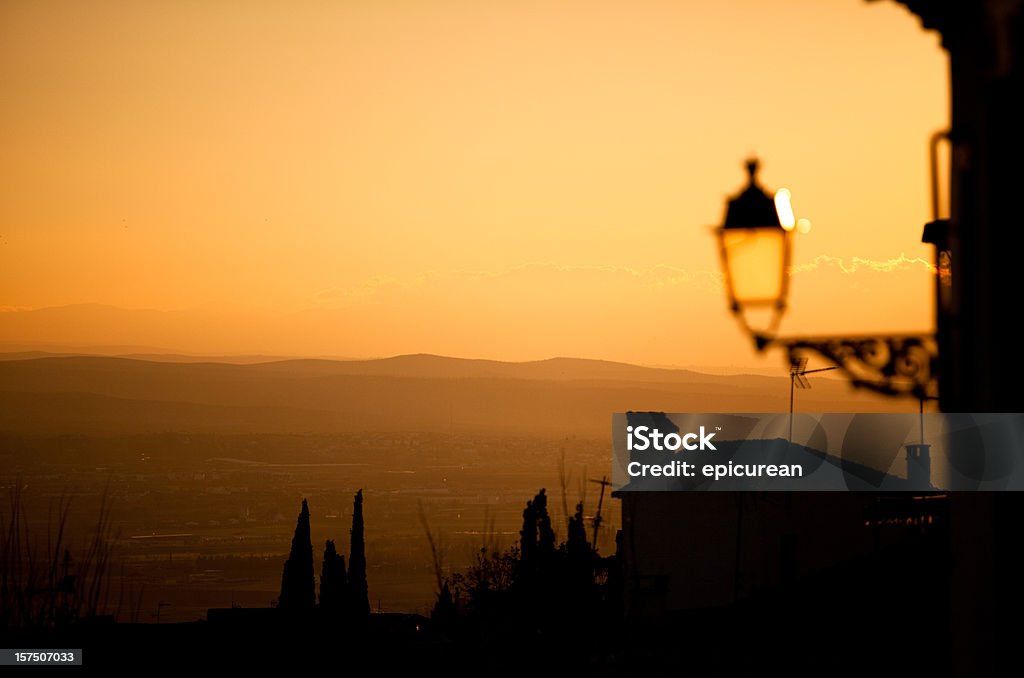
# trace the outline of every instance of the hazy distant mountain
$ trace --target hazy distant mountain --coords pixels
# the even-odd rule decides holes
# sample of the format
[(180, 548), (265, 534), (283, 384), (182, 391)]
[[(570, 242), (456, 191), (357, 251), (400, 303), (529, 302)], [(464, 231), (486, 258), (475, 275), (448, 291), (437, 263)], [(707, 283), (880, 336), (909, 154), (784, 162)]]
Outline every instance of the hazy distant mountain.
[(209, 362), (236, 364), (248, 364), (287, 360), (292, 358), (285, 356), (263, 355), (203, 355), (156, 352), (154, 348), (144, 347), (88, 346), (72, 346), (62, 349), (56, 347), (52, 350), (30, 348), (19, 344), (6, 344), (0, 341), (0, 361), (63, 357), (108, 357), (125, 358), (161, 362), (184, 363)]
[[(459, 430), (604, 436), (609, 430), (611, 413), (625, 410), (781, 412), (788, 408), (789, 379), (757, 376), (711, 376), (690, 371), (649, 368), (610, 362), (563, 358), (523, 363), (456, 359), (429, 355), (413, 355), (366, 361), (293, 360), (248, 364), (162, 362), (112, 357), (55, 357), (0, 361), (0, 431), (30, 433), (193, 431), (253, 432), (315, 432), (373, 430)], [(813, 390), (800, 392), (798, 402), (802, 411), (905, 411), (913, 409), (907, 402), (867, 397), (838, 380), (817, 379)]]
[(688, 370), (645, 367), (609, 361), (559, 357), (540, 361), (518, 362), (455, 358), (426, 354), (415, 354), (372, 360), (354, 360), (346, 361), (297, 359), (271, 362), (258, 366), (263, 370), (313, 374), (338, 374), (412, 377), (446, 379), (459, 378), (491, 378), (572, 381), (678, 382), (682, 380), (701, 381), (715, 378)]
[[(203, 306), (168, 310), (119, 308), (100, 304), (80, 304), (36, 309), (0, 308), (0, 351), (44, 350), (62, 353), (143, 354), (156, 360), (159, 354), (218, 356), (217, 361), (240, 355), (371, 358), (420, 352), (501, 359), (526, 360), (563, 355), (655, 364), (695, 366), (717, 365), (771, 370), (782, 362), (776, 357), (756, 356), (745, 333), (737, 330), (714, 272), (687, 273), (664, 266), (641, 271), (609, 267), (561, 267), (537, 263), (497, 275), (441, 274), (346, 291), (337, 296), (317, 297), (301, 308), (259, 307), (218, 302)], [(926, 312), (908, 311), (906, 304), (863, 304), (865, 298), (894, 299), (892, 289), (917, 290), (909, 298), (930, 293), (933, 278), (926, 261), (901, 257), (887, 261), (847, 260), (826, 257), (796, 265), (785, 327), (788, 336), (916, 332), (931, 326)]]

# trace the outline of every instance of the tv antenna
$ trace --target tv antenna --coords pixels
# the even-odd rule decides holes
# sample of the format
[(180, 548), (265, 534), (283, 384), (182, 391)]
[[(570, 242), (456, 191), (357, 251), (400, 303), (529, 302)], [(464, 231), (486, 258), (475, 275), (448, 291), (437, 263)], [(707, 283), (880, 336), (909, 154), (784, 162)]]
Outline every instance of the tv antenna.
[(792, 443), (793, 435), (794, 395), (796, 388), (805, 389), (811, 389), (811, 384), (805, 375), (834, 370), (839, 368), (834, 366), (809, 370), (806, 369), (808, 361), (807, 356), (792, 360), (790, 371), (790, 377), (791, 383), (790, 387), (789, 430), (789, 442)]

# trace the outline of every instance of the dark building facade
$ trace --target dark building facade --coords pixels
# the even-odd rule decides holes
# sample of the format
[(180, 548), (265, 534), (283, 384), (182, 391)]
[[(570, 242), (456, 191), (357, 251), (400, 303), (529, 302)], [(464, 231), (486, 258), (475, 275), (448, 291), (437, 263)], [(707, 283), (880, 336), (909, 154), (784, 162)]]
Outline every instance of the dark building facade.
[[(950, 212), (944, 240), (937, 248), (948, 252), (948, 278), (939, 280), (937, 317), (939, 337), (940, 405), (947, 412), (1024, 412), (1024, 362), (1015, 360), (1017, 338), (1016, 297), (1022, 287), (1016, 279), (1024, 234), (1021, 206), (1024, 162), (1024, 3), (1020, 0), (900, 0), (902, 4), (919, 16), (925, 28), (938, 31), (949, 56), (951, 90), (949, 135), (951, 144)], [(1024, 566), (1024, 558), (1018, 545), (1024, 502), (1017, 493), (957, 493), (951, 497), (950, 514), (953, 573), (951, 592), (955, 672), (974, 675), (997, 672), (1015, 644), (1017, 620), (1024, 597), (1018, 574)]]

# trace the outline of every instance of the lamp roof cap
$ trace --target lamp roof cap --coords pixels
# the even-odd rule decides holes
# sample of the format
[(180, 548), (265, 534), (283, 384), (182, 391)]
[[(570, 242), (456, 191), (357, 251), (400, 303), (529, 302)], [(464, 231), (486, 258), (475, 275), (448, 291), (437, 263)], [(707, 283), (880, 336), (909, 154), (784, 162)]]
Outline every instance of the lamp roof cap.
[(749, 158), (745, 164), (749, 178), (748, 185), (736, 196), (728, 200), (725, 219), (723, 227), (727, 229), (738, 228), (781, 227), (773, 197), (758, 184), (756, 175), (760, 165), (758, 158)]

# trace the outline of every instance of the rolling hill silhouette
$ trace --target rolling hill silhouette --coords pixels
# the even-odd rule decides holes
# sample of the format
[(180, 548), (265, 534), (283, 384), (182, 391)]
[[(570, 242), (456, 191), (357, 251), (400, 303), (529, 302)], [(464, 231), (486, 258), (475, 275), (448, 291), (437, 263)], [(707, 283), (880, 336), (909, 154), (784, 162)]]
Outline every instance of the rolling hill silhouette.
[[(286, 433), (376, 430), (504, 432), (607, 436), (611, 412), (631, 410), (700, 411), (785, 411), (788, 406), (788, 378), (708, 375), (686, 370), (651, 368), (612, 362), (564, 358), (521, 363), (461, 359), (430, 355), (408, 355), (376, 360), (287, 360), (248, 364), (209, 362), (170, 362), (98, 356), (49, 357), (0, 361), (0, 431), (23, 433), (136, 433), (168, 431)], [(799, 407), (805, 411), (858, 411), (906, 409), (906, 403), (871, 398), (853, 391), (840, 380), (817, 379), (814, 390), (802, 392)]]

